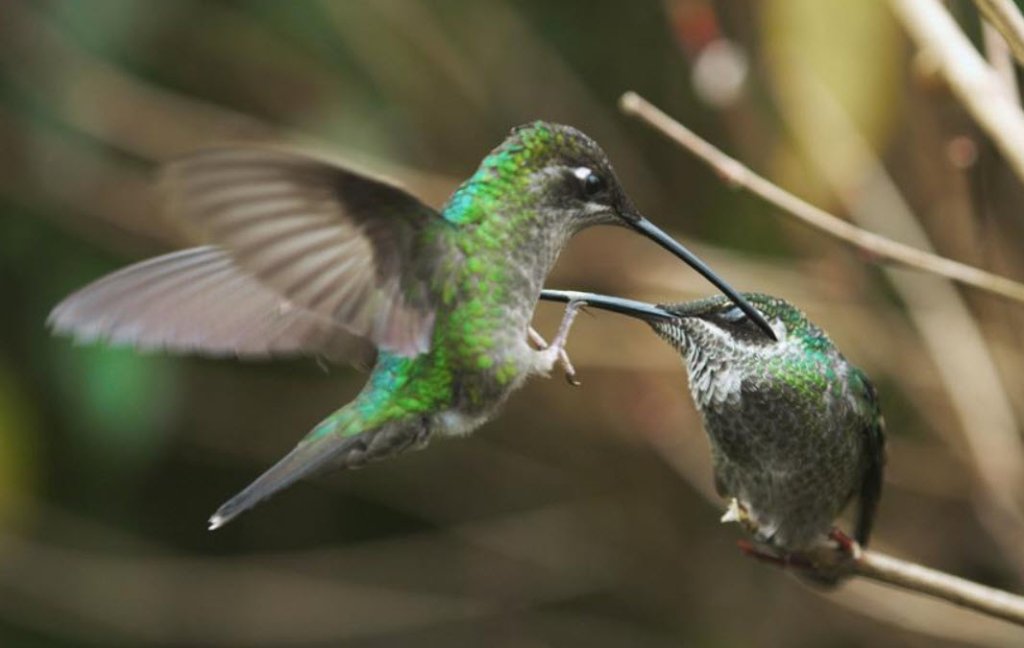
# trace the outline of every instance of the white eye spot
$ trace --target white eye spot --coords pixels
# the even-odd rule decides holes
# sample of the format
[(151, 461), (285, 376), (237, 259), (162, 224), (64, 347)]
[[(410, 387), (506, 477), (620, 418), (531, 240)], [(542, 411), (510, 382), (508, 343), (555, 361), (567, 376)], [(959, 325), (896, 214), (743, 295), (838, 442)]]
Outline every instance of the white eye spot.
[(607, 190), (608, 184), (602, 176), (596, 173), (589, 167), (582, 166), (573, 169), (572, 173), (579, 183), (584, 197), (588, 199), (594, 198)]

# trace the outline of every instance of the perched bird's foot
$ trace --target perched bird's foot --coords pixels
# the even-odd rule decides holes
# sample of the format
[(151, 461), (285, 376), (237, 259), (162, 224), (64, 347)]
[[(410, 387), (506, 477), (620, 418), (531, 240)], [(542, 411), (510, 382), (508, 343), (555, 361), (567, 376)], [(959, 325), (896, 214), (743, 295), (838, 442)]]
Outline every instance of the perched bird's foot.
[(759, 546), (748, 540), (741, 540), (736, 543), (742, 553), (757, 560), (771, 564), (784, 569), (791, 568), (796, 568), (804, 570), (809, 570), (814, 568), (814, 564), (801, 554), (784, 552), (782, 553), (776, 553), (766, 548)]
[(858, 542), (836, 527), (833, 527), (828, 534), (828, 538), (837, 544), (837, 549), (851, 559), (857, 559), (860, 557), (862, 550), (861, 546)]
[(550, 372), (556, 363), (560, 364), (564, 371), (567, 382), (572, 385), (577, 386), (581, 384), (577, 378), (575, 369), (569, 357), (565, 347), (571, 327), (583, 302), (569, 302), (561, 323), (555, 337), (549, 345), (533, 327), (528, 328), (528, 336), (531, 341), (538, 346), (544, 357), (542, 364), (545, 371)]
[(860, 545), (844, 533), (834, 528), (828, 535), (829, 542), (824, 539), (810, 547), (797, 551), (788, 551), (764, 544), (747, 541), (739, 541), (738, 546), (743, 553), (760, 561), (785, 569), (796, 569), (800, 576), (819, 586), (828, 588), (835, 587), (854, 571), (854, 564), (861, 554)]
[(785, 562), (781, 557), (765, 550), (759, 547), (749, 540), (737, 540), (737, 548), (745, 555), (760, 561), (772, 564), (779, 567), (785, 567)]
[(727, 508), (720, 520), (722, 524), (729, 523), (738, 523), (749, 533), (757, 536), (759, 529), (758, 525), (751, 516), (747, 507), (736, 498), (730, 498)]
[(749, 522), (749, 516), (745, 507), (739, 503), (738, 498), (731, 498), (725, 512), (720, 520), (723, 523), (735, 522), (743, 524)]

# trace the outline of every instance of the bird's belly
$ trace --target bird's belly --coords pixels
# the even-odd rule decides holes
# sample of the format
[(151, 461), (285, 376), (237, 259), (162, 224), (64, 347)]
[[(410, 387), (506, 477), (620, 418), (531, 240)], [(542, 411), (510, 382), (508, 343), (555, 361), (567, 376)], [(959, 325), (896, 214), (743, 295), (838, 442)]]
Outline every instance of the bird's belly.
[(435, 423), (438, 432), (447, 436), (466, 436), (487, 421), (490, 417), (490, 412), (469, 412), (457, 409), (450, 409), (436, 414)]
[(736, 498), (743, 504), (758, 527), (760, 538), (785, 549), (800, 549), (810, 544), (821, 534), (827, 532), (845, 505), (854, 489), (860, 467), (857, 440), (847, 429), (816, 430), (773, 425), (771, 418), (747, 419), (727, 425), (708, 416), (705, 423), (711, 438), (716, 485), (723, 496)]
[(511, 394), (521, 386), (530, 373), (535, 352), (523, 342), (519, 344), (509, 344), (504, 352), (495, 354), (489, 367), (464, 367), (459, 373), (459, 377), (455, 384), (452, 406), (435, 416), (435, 425), (440, 433), (450, 436), (460, 436), (470, 433), (494, 416)]

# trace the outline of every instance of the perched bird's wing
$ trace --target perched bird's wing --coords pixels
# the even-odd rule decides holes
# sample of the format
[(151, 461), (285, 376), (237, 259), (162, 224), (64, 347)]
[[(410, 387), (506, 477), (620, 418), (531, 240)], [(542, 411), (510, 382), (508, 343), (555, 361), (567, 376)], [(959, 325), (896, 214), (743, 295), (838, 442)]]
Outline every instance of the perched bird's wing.
[(864, 389), (862, 396), (870, 410), (871, 422), (863, 431), (864, 450), (866, 465), (858, 497), (858, 507), (855, 530), (855, 540), (865, 547), (868, 543), (881, 496), (885, 458), (885, 426), (878, 403), (877, 393), (873, 385), (863, 373), (854, 368)]
[(329, 319), (296, 306), (238, 268), (231, 256), (217, 247), (203, 246), (168, 254), (135, 264), (102, 278), (67, 297), (51, 313), (49, 323), (57, 332), (70, 334), (80, 341), (104, 340), (143, 349), (161, 349), (217, 356), (261, 357), (275, 355), (312, 354), (335, 360), (369, 361), (373, 352), (372, 345), (348, 332)]
[(202, 240), (227, 250), (239, 267), (295, 305), (334, 321), (353, 334), (367, 338), (381, 349), (410, 357), (429, 349), (434, 319), (434, 307), (429, 290), (429, 277), (422, 276), (424, 264), (438, 238), (421, 236), (426, 228), (447, 226), (439, 214), (399, 188), (306, 154), (271, 148), (241, 147), (207, 149), (170, 163), (164, 170), (162, 185), (168, 198), (171, 215), (185, 222)]
[(305, 477), (328, 469), (360, 467), (367, 462), (392, 456), (411, 449), (421, 447), (427, 442), (430, 432), (425, 422), (418, 417), (392, 421), (378, 427), (356, 433), (350, 432), (338, 421), (346, 415), (346, 408), (328, 418), (316, 428), (290, 452), (243, 490), (220, 507), (210, 519), (210, 530), (217, 529), (256, 504)]

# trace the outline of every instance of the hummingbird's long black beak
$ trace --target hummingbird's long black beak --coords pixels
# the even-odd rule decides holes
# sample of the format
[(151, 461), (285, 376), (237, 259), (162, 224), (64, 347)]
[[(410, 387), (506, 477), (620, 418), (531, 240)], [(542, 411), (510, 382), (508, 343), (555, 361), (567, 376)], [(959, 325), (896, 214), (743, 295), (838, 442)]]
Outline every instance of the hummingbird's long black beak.
[(626, 224), (672, 253), (690, 266), (714, 285), (738, 307), (761, 329), (773, 340), (777, 340), (776, 334), (760, 312), (756, 309), (723, 279), (695, 255), (644, 217), (637, 215), (633, 218), (624, 219)]
[(565, 290), (543, 289), (539, 299), (550, 301), (568, 303), (575, 302), (600, 309), (622, 314), (646, 321), (670, 320), (679, 318), (678, 316), (653, 304), (617, 297), (595, 293)]

